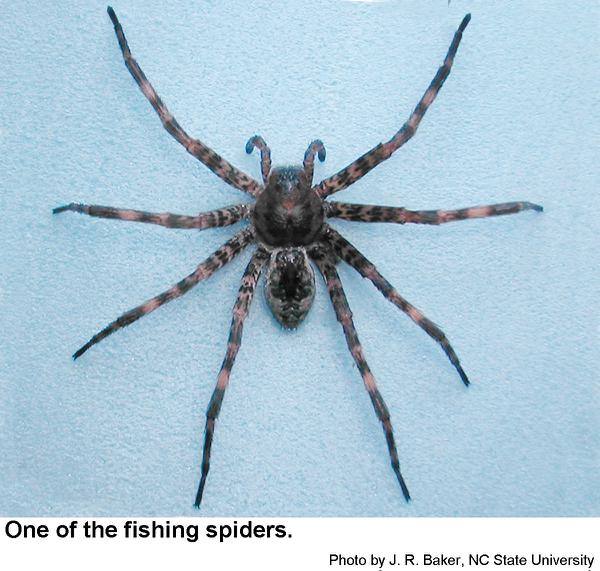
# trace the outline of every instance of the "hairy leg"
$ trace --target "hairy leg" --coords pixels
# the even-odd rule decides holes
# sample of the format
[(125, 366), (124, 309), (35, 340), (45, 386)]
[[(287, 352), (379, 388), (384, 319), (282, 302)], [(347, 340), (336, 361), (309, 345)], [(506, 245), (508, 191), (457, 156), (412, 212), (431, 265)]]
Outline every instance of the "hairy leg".
[(320, 162), (324, 162), (326, 155), (326, 151), (322, 141), (317, 139), (311, 142), (305, 152), (303, 163), (303, 167), (310, 184), (312, 185), (314, 170), (314, 160), (315, 154), (317, 154)]
[(91, 347), (116, 331), (131, 324), (139, 319), (155, 310), (166, 303), (183, 295), (200, 282), (210, 276), (233, 259), (246, 246), (255, 239), (251, 229), (247, 228), (237, 234), (212, 254), (189, 275), (167, 290), (123, 314), (90, 339), (89, 341), (73, 354), (73, 359), (77, 359)]
[(443, 332), (435, 323), (430, 320), (418, 309), (401, 296), (393, 287), (378, 271), (374, 265), (351, 244), (336, 231), (332, 228), (328, 227), (325, 238), (337, 255), (360, 273), (363, 277), (368, 278), (385, 297), (405, 313), (431, 337), (439, 344), (455, 368), (464, 384), (468, 387), (469, 381), (452, 346)]
[(399, 462), (390, 415), (384, 400), (379, 391), (374, 377), (367, 363), (352, 319), (352, 315), (339, 276), (335, 267), (335, 253), (321, 248), (312, 251), (311, 256), (317, 265), (324, 278), (338, 320), (342, 326), (346, 339), (348, 347), (363, 379), (364, 384), (376, 413), (382, 424), (393, 469), (401, 488), (406, 501), (410, 501), (410, 495), (400, 470)]
[(202, 213), (196, 216), (190, 216), (168, 213), (153, 213), (144, 211), (125, 209), (119, 209), (105, 206), (71, 203), (53, 209), (53, 214), (71, 211), (80, 213), (95, 217), (114, 219), (155, 224), (169, 228), (184, 229), (202, 229), (228, 226), (248, 217), (254, 205), (240, 204)]
[(449, 74), (464, 31), (470, 20), (471, 16), (467, 13), (456, 32), (442, 65), (438, 70), (430, 85), (408, 119), (397, 133), (387, 143), (381, 143), (370, 150), (355, 161), (332, 176), (322, 181), (316, 188), (320, 196), (325, 197), (346, 188), (361, 178), (380, 163), (388, 158), (414, 135), (425, 113), (436, 97), (439, 91)]
[(543, 207), (530, 202), (522, 201), (471, 207), (453, 210), (410, 210), (400, 207), (394, 207), (345, 203), (332, 201), (328, 203), (327, 216), (342, 219), (361, 222), (385, 222), (402, 224), (409, 223), (435, 225), (455, 221), (513, 214), (526, 210), (543, 211)]
[(195, 506), (200, 507), (207, 476), (210, 468), (210, 459), (215, 423), (220, 411), (225, 391), (228, 385), (231, 371), (241, 344), (242, 334), (244, 321), (247, 315), (262, 268), (269, 256), (265, 251), (259, 249), (255, 252), (244, 273), (236, 302), (233, 309), (233, 314), (226, 354), (207, 410), (201, 474), (200, 482), (195, 501)]
[(245, 149), (247, 154), (251, 154), (255, 147), (259, 149), (261, 154), (261, 171), (264, 184), (266, 185), (271, 168), (271, 152), (269, 147), (261, 136), (255, 135), (247, 141)]
[(191, 137), (186, 133), (169, 111), (147, 78), (139, 65), (132, 55), (122, 27), (113, 9), (109, 6), (107, 10), (113, 24), (118, 41), (126, 66), (142, 91), (157, 113), (165, 129), (191, 154), (227, 183), (240, 190), (256, 196), (261, 188), (253, 178), (236, 168), (210, 148), (198, 140)]

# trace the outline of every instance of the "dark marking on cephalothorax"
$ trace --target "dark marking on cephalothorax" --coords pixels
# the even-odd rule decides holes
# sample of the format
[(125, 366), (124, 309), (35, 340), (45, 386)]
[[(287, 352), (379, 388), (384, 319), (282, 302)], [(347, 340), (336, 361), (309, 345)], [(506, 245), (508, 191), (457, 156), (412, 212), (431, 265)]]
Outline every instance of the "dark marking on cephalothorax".
[(268, 247), (285, 247), (304, 246), (315, 241), (321, 233), (325, 217), (323, 201), (310, 186), (310, 182), (303, 168), (298, 166), (272, 168), (265, 189), (257, 198), (253, 217), (258, 239)]
[(302, 322), (312, 305), (315, 295), (315, 280), (313, 270), (308, 260), (305, 250), (301, 248), (286, 248), (272, 254), (266, 275), (265, 292), (267, 301), (274, 315), (281, 325), (289, 329), (294, 329)]

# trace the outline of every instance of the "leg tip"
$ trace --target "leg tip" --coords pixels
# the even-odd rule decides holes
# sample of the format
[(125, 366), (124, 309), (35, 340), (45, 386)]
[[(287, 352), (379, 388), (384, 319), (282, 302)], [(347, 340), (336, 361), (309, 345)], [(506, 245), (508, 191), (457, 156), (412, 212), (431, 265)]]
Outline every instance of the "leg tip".
[(471, 14), (469, 13), (467, 13), (463, 19), (459, 27), (459, 31), (462, 32), (463, 32), (469, 23), (471, 19)]
[(460, 365), (457, 365), (456, 368), (457, 372), (458, 372), (461, 379), (465, 386), (467, 387), (471, 384), (469, 379), (465, 372)]
[(405, 500), (407, 504), (411, 502), (411, 498), (410, 493), (406, 485), (403, 480), (400, 483), (403, 495)]
[(392, 468), (396, 476), (405, 500), (408, 503), (411, 499), (410, 493), (400, 470), (399, 464), (396, 460), (392, 462)]
[(115, 26), (118, 24), (118, 20), (115, 12), (111, 6), (109, 6), (111, 5), (107, 6), (107, 12), (111, 20)]
[(406, 503), (410, 503), (411, 499), (410, 493), (407, 487), (401, 474), (397, 473), (398, 481), (399, 483)]
[(544, 210), (543, 206), (533, 203), (528, 203), (529, 208), (539, 212), (543, 212)]
[(202, 502), (203, 495), (206, 479), (206, 474), (205, 474), (201, 477), (201, 481), (199, 485), (194, 504), (194, 507), (199, 510)]
[(320, 162), (324, 162), (326, 158), (326, 151), (324, 147), (321, 147), (318, 152), (318, 157)]
[(85, 350), (86, 352), (88, 348), (89, 347), (85, 346), (76, 351), (72, 356), (72, 359), (75, 361), (85, 353)]
[(61, 206), (53, 208), (52, 213), (54, 214), (58, 214), (63, 212), (69, 210), (70, 206), (71, 205), (65, 205)]
[(245, 146), (245, 150), (247, 154), (252, 154), (254, 147), (255, 137), (251, 137), (247, 142)]

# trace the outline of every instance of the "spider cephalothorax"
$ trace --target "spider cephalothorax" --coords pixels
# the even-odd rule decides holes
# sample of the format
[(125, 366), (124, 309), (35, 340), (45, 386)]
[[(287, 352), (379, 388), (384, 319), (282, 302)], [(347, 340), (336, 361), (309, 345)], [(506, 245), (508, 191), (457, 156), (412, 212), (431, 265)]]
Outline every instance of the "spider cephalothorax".
[(241, 340), (243, 327), (261, 272), (266, 269), (265, 289), (268, 302), (277, 320), (286, 328), (295, 328), (304, 319), (312, 304), (315, 293), (313, 262), (324, 278), (337, 318), (343, 329), (347, 343), (384, 431), (393, 470), (407, 501), (411, 498), (402, 476), (389, 412), (365, 358), (336, 266), (341, 259), (372, 282), (377, 289), (440, 345), (466, 386), (469, 381), (452, 346), (440, 328), (397, 292), (370, 261), (326, 222), (327, 217), (363, 222), (413, 223), (435, 225), (457, 220), (512, 214), (525, 210), (542, 210), (541, 206), (528, 202), (514, 202), (449, 210), (418, 211), (397, 207), (374, 206), (327, 201), (327, 197), (350, 186), (391, 155), (412, 137), (448, 75), (470, 15), (465, 16), (456, 32), (442, 65), (409, 118), (389, 141), (379, 144), (334, 175), (313, 186), (314, 157), (325, 160), (325, 149), (320, 140), (313, 141), (307, 149), (302, 166), (271, 168), (270, 149), (259, 135), (247, 141), (246, 150), (250, 154), (255, 147), (260, 149), (262, 184), (242, 172), (201, 142), (189, 136), (170, 113), (131, 54), (122, 28), (113, 10), (108, 9), (127, 68), (159, 116), (166, 130), (191, 154), (227, 183), (255, 198), (256, 204), (240, 204), (193, 216), (153, 213), (74, 203), (55, 208), (54, 213), (70, 210), (92, 216), (150, 223), (173, 228), (200, 229), (228, 226), (245, 220), (249, 224), (199, 265), (194, 271), (167, 290), (122, 315), (94, 336), (73, 355), (75, 359), (104, 338), (185, 293), (229, 262), (253, 242), (257, 247), (244, 273), (234, 309), (226, 353), (207, 412), (201, 472), (195, 505), (200, 506), (209, 469), (214, 429)]
[(253, 215), (253, 220), (257, 238), (268, 247), (306, 246), (316, 241), (323, 229), (325, 219), (323, 201), (313, 190), (306, 173), (302, 167), (289, 166), (273, 168), (268, 178), (265, 188), (257, 198)]

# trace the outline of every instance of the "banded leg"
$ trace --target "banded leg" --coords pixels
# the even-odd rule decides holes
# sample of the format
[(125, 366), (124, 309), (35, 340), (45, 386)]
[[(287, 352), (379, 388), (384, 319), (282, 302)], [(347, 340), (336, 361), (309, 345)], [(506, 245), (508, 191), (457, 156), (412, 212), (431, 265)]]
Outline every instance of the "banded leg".
[(318, 154), (319, 162), (324, 162), (326, 157), (326, 150), (321, 140), (314, 140), (309, 145), (304, 156), (303, 167), (310, 184), (312, 185), (314, 170), (314, 160), (315, 154)]
[(542, 206), (526, 201), (504, 203), (471, 207), (453, 210), (422, 210), (414, 211), (399, 207), (392, 207), (372, 205), (354, 204), (331, 201), (328, 205), (327, 216), (353, 221), (364, 222), (383, 222), (403, 224), (408, 223), (436, 225), (455, 221), (513, 214), (526, 210), (544, 211)]
[(345, 335), (348, 347), (363, 379), (364, 384), (376, 413), (382, 424), (387, 444), (392, 467), (399, 483), (406, 501), (410, 501), (410, 495), (400, 470), (399, 462), (390, 415), (384, 400), (377, 387), (375, 379), (366, 361), (352, 318), (352, 313), (349, 307), (334, 261), (334, 253), (322, 249), (311, 251), (311, 256), (317, 265), (324, 279), (338, 320), (341, 324)]
[(266, 185), (271, 168), (271, 152), (269, 147), (261, 136), (255, 135), (247, 141), (245, 149), (247, 154), (251, 154), (255, 147), (259, 149), (261, 154), (261, 171), (264, 184)]
[(432, 338), (439, 344), (458, 373), (466, 387), (470, 384), (469, 380), (461, 365), (458, 357), (443, 331), (433, 322), (426, 317), (421, 311), (404, 299), (378, 271), (374, 265), (351, 244), (330, 226), (326, 233), (326, 239), (338, 256), (360, 273), (363, 277), (368, 278), (383, 295), (387, 299), (405, 313)]
[(120, 209), (105, 206), (71, 203), (53, 209), (53, 214), (71, 211), (88, 215), (94, 217), (114, 219), (154, 224), (170, 228), (183, 229), (202, 229), (228, 226), (248, 217), (254, 205), (241, 204), (202, 213), (196, 216), (190, 216), (168, 213), (152, 213), (138, 210)]
[(126, 66), (143, 93), (157, 113), (165, 129), (191, 154), (227, 183), (236, 188), (251, 195), (256, 196), (260, 188), (257, 182), (251, 177), (235, 167), (210, 148), (198, 140), (190, 137), (183, 129), (169, 111), (147, 78), (139, 65), (132, 55), (122, 27), (113, 9), (109, 6), (107, 11), (111, 19)]
[(215, 423), (220, 411), (225, 392), (228, 385), (231, 371), (241, 344), (242, 334), (244, 321), (247, 315), (262, 268), (269, 256), (265, 251), (259, 249), (255, 252), (244, 273), (236, 302), (233, 309), (233, 316), (231, 324), (226, 354), (207, 410), (201, 473), (201, 477), (194, 505), (200, 507), (207, 476), (210, 468), (210, 459)]
[(425, 113), (436, 97), (439, 91), (449, 74), (464, 31), (470, 20), (471, 16), (467, 14), (462, 21), (454, 36), (443, 63), (437, 72), (429, 86), (408, 119), (401, 128), (388, 142), (379, 144), (360, 157), (355, 161), (332, 176), (322, 181), (316, 188), (320, 196), (325, 197), (346, 188), (361, 178), (380, 163), (388, 158), (414, 135)]
[(246, 246), (254, 240), (252, 229), (247, 228), (237, 234), (212, 254), (196, 268), (196, 270), (167, 290), (123, 314), (94, 336), (84, 345), (73, 354), (73, 359), (77, 359), (91, 347), (116, 331), (131, 324), (140, 318), (150, 313), (166, 303), (183, 295), (200, 282), (210, 276), (233, 259)]

